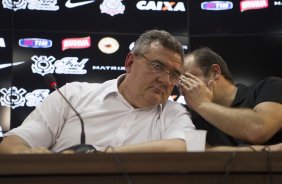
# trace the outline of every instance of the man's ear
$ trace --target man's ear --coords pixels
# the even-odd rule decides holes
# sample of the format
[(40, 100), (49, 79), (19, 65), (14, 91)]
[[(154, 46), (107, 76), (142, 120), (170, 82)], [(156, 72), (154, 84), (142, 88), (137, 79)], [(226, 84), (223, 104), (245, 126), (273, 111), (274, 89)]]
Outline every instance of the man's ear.
[(135, 55), (133, 52), (129, 52), (131, 53), (128, 53), (125, 61), (125, 67), (126, 73), (130, 73), (131, 71), (132, 64), (134, 63), (134, 59)]
[(217, 64), (213, 64), (211, 67), (212, 69), (214, 80), (218, 80), (221, 75), (221, 69), (219, 65)]

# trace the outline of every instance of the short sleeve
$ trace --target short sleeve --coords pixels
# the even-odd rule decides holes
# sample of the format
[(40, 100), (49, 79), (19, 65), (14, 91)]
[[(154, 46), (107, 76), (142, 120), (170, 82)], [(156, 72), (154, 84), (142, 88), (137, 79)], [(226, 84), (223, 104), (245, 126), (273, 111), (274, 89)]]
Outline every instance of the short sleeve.
[(163, 139), (169, 139), (178, 138), (184, 140), (185, 140), (185, 132), (189, 130), (194, 130), (195, 128), (194, 124), (192, 122), (190, 114), (182, 105), (176, 102), (174, 102), (168, 101), (164, 109), (165, 116), (164, 117), (165, 125), (165, 130), (163, 135)]
[[(19, 127), (15, 128), (4, 134), (4, 137), (12, 135), (17, 135), (24, 139), (31, 147), (35, 147), (42, 146), (48, 148), (56, 142), (56, 138), (59, 134), (64, 121), (64, 117), (63, 116), (64, 112), (63, 110), (64, 102), (58, 92), (55, 91), (49, 95), (44, 99), (42, 103), (37, 106), (34, 111), (31, 112)], [(63, 93), (65, 88), (64, 87), (60, 89)]]
[(256, 105), (263, 102), (269, 101), (273, 102), (282, 103), (282, 78), (274, 77), (269, 77), (258, 84), (255, 92), (256, 96), (255, 105)]

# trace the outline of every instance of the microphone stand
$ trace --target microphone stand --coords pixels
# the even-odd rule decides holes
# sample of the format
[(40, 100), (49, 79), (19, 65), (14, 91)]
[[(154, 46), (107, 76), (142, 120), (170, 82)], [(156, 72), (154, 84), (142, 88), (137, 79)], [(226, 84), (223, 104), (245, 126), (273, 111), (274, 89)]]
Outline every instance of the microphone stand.
[(90, 153), (97, 152), (96, 148), (91, 145), (85, 143), (85, 135), (84, 122), (80, 115), (77, 111), (66, 98), (57, 87), (57, 83), (53, 75), (49, 74), (48, 74), (44, 76), (46, 83), (53, 89), (54, 89), (59, 92), (59, 93), (75, 113), (78, 117), (80, 121), (81, 125), (81, 135), (80, 140), (81, 143), (77, 145), (75, 145), (71, 147), (64, 150), (62, 151), (68, 150), (73, 151), (76, 153)]

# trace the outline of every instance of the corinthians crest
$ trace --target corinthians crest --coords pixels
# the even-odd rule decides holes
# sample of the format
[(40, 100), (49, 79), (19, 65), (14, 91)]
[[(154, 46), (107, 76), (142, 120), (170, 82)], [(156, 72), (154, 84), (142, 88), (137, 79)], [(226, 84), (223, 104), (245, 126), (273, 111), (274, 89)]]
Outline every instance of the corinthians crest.
[(105, 13), (110, 15), (113, 16), (119, 14), (123, 14), (125, 9), (125, 7), (122, 3), (121, 1), (123, 0), (104, 0), (102, 4), (100, 6), (101, 13)]
[(55, 58), (52, 56), (46, 57), (48, 56), (39, 56), (39, 57), (35, 55), (31, 57), (32, 61), (36, 62), (32, 64), (31, 69), (32, 67), (32, 72), (35, 73), (41, 74), (43, 77), (45, 74), (52, 73), (53, 73), (55, 69), (55, 66), (51, 63), (55, 61)]

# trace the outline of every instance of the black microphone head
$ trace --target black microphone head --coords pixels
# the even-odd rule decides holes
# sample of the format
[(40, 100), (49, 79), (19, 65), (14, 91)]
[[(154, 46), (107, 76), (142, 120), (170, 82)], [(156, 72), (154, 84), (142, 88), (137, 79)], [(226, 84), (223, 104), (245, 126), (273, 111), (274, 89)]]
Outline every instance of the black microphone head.
[(55, 77), (51, 74), (48, 74), (44, 75), (44, 80), (47, 85), (53, 89), (56, 89), (57, 87), (57, 83)]

